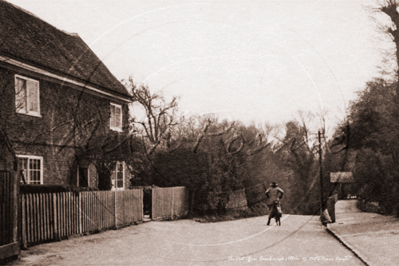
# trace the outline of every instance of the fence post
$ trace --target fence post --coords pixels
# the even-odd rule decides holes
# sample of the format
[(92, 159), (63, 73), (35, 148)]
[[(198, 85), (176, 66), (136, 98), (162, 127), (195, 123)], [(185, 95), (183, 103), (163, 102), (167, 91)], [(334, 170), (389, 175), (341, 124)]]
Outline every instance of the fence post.
[(57, 239), (59, 238), (57, 223), (58, 223), (57, 218), (57, 201), (56, 199), (57, 193), (52, 193), (53, 203), (53, 211), (54, 227), (54, 238)]
[(78, 205), (79, 211), (78, 226), (79, 234), (82, 234), (83, 230), (82, 229), (82, 196), (81, 198), (82, 192), (78, 192)]
[(27, 249), (28, 247), (27, 243), (26, 226), (25, 207), (26, 209), (25, 199), (25, 195), (21, 195), (21, 201), (22, 205), (21, 210), (21, 222), (22, 220), (21, 227), (21, 237), (22, 247), (23, 249)]
[(114, 192), (114, 220), (116, 230), (118, 228), (117, 225), (117, 198), (116, 189)]
[(175, 199), (174, 194), (175, 188), (172, 188), (172, 203), (171, 210), (172, 208), (171, 212), (172, 210), (171, 219), (174, 219), (174, 207)]
[[(13, 193), (12, 198), (13, 196), (13, 237), (12, 239), (14, 243), (19, 241), (18, 240), (18, 222), (19, 216), (18, 218), (19, 206), (19, 165), (17, 162), (16, 166), (17, 166), (15, 171), (12, 185), (13, 189), (12, 188)], [(19, 255), (19, 250), (18, 253)]]
[[(152, 220), (155, 220), (155, 216), (156, 212), (155, 209), (156, 203), (155, 198), (154, 194), (155, 196), (155, 188), (151, 188), (151, 216)], [(143, 192), (143, 198), (144, 196), (144, 190)], [(144, 205), (143, 207), (143, 213), (144, 211)]]
[[(141, 206), (140, 213), (140, 220), (138, 221), (143, 221), (144, 215), (144, 191), (142, 188), (140, 191), (140, 208)], [(152, 202), (152, 199), (151, 200)], [(152, 206), (151, 207), (152, 209)]]

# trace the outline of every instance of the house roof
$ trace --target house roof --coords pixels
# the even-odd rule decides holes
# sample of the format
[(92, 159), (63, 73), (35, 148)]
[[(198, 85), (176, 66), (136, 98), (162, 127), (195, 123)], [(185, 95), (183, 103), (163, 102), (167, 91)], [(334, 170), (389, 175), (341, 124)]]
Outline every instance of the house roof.
[(3, 0), (0, 0), (0, 54), (19, 61), (23, 63), (31, 65), (55, 74), (64, 76), (90, 86), (94, 86), (102, 91), (126, 98), (131, 97), (125, 88), (86, 44), (77, 34), (70, 34), (60, 30), (30, 13)]

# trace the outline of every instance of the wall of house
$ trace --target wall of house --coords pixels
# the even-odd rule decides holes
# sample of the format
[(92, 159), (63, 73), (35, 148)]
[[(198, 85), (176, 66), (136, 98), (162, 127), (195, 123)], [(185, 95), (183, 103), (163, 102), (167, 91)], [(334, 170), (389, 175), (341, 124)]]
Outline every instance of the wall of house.
[[(121, 133), (110, 130), (109, 122), (110, 112), (110, 99), (101, 97), (73, 87), (75, 85), (68, 85), (56, 80), (23, 70), (0, 66), (0, 129), (6, 132), (17, 154), (43, 156), (43, 184), (76, 185), (77, 165), (76, 158), (83, 150), (95, 153), (101, 152), (101, 146), (107, 136), (119, 136)], [(15, 74), (38, 80), (40, 84), (40, 110), (41, 118), (15, 112), (15, 87), (14, 82)], [(123, 105), (123, 124), (128, 125), (128, 108), (127, 104), (111, 101)], [(94, 178), (90, 181), (90, 186), (97, 186), (99, 181)], [(10, 155), (7, 159), (7, 167), (10, 167)], [(5, 158), (0, 149), (0, 159)], [(124, 128), (125, 134), (129, 128)], [(94, 173), (94, 169), (89, 170)]]
[(0, 171), (12, 171), (13, 167), (13, 157), (11, 153), (9, 151), (3, 140), (0, 134)]

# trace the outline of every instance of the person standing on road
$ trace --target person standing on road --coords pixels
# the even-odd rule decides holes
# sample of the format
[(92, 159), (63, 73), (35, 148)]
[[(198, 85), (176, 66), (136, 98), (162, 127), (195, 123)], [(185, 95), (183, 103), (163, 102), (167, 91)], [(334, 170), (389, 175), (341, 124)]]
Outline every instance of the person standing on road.
[(280, 201), (282, 198), (284, 194), (284, 191), (280, 188), (276, 182), (272, 182), (270, 187), (265, 191), (266, 197), (268, 198), (267, 205), (269, 209), (271, 212), (274, 202), (277, 201), (280, 203)]

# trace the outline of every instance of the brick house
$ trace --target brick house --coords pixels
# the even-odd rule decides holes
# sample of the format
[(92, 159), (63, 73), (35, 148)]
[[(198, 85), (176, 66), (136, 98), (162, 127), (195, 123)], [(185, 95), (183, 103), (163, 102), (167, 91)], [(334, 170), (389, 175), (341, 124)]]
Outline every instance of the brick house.
[(129, 173), (124, 159), (131, 149), (129, 144), (128, 105), (133, 99), (124, 86), (116, 79), (102, 62), (77, 34), (70, 34), (56, 28), (30, 13), (3, 0), (0, 0), (0, 144), (0, 170), (10, 171), (13, 167), (13, 162), (16, 157), (26, 183), (37, 184), (70, 185), (88, 187), (99, 187), (99, 172), (105, 164), (110, 171), (113, 189), (121, 190), (129, 187)]

